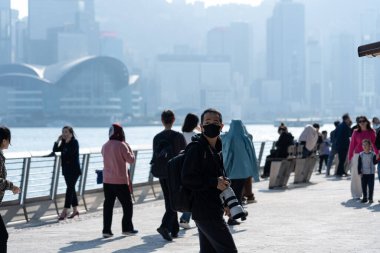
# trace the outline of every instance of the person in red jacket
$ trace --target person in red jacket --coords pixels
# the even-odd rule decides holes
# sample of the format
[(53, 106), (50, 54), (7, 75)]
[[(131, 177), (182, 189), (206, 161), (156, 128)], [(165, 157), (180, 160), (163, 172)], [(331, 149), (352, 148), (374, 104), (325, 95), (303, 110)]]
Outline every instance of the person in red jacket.
[(109, 140), (103, 145), (101, 153), (102, 153), (104, 166), (103, 173), (104, 204), (103, 215), (103, 229), (102, 233), (104, 238), (112, 237), (113, 235), (111, 228), (112, 223), (113, 209), (116, 198), (117, 197), (123, 208), (122, 229), (122, 235), (132, 235), (138, 233), (134, 228), (132, 221), (133, 211), (133, 206), (131, 196), (131, 190), (132, 183), (129, 177), (128, 170), (128, 163), (131, 164), (135, 162), (135, 157), (133, 152), (129, 145), (125, 141), (125, 135), (122, 126), (118, 124), (113, 124), (109, 131)]

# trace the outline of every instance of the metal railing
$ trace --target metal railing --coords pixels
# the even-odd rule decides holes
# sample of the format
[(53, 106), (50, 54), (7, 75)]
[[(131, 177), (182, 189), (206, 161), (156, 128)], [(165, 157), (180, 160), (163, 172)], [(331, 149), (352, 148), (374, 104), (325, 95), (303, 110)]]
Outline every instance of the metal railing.
[[(63, 177), (60, 172), (61, 168), (61, 157), (59, 152), (52, 155), (43, 155), (40, 153), (21, 152), (23, 153), (6, 153), (6, 165), (8, 173), (8, 179), (21, 187), (22, 191), (20, 195), (14, 195), (9, 191), (6, 192), (3, 201), (3, 206), (21, 206), (26, 220), (29, 221), (27, 206), (31, 203), (47, 200), (53, 201), (58, 215), (59, 213), (57, 199), (65, 193), (66, 187)], [(82, 199), (84, 207), (87, 210), (86, 194), (102, 191), (103, 184), (96, 184), (96, 170), (103, 169), (103, 159), (99, 149), (81, 149), (80, 152), (82, 174), (76, 186), (78, 196)], [(152, 149), (140, 149), (134, 151), (136, 159), (135, 163), (130, 165), (129, 170), (133, 187), (146, 186), (150, 186), (155, 198), (157, 197), (153, 185), (159, 181), (151, 175), (149, 162), (152, 156)], [(254, 142), (258, 163), (261, 167), (265, 164), (265, 159), (273, 145), (273, 142)], [(132, 192), (133, 201), (134, 196)]]

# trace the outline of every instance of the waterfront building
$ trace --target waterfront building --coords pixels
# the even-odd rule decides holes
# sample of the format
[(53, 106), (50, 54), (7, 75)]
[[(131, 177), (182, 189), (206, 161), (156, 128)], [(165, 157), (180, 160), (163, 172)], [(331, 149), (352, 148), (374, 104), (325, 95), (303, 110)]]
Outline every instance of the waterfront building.
[(159, 55), (157, 59), (156, 76), (158, 81), (160, 104), (162, 108), (157, 109), (170, 108), (176, 111), (190, 112), (189, 111), (197, 112), (207, 107), (216, 107), (228, 118), (231, 114), (231, 104), (225, 101), (232, 101), (231, 74), (231, 69), (230, 58), (223, 56), (191, 55), (168, 54), (164, 55)]
[[(35, 0), (31, 0), (28, 5), (29, 11), (28, 19), (27, 62), (31, 64), (50, 65), (65, 60), (91, 55), (99, 55), (99, 26), (94, 17), (94, 5), (93, 0)], [(71, 39), (78, 40), (78, 47), (76, 48), (69, 44), (66, 48), (65, 44)], [(68, 55), (65, 51), (75, 49)]]
[(306, 104), (305, 81), (305, 14), (304, 5), (290, 0), (281, 0), (274, 6), (273, 15), (267, 21), (267, 79), (272, 80), (277, 80), (281, 82), (282, 90), (281, 101), (284, 105), (291, 105), (291, 110)]
[(131, 99), (131, 92), (129, 86), (129, 73), (125, 65), (117, 59), (109, 57), (84, 57), (79, 59), (46, 66), (37, 66), (25, 64), (9, 64), (0, 66), (0, 88), (3, 98), (0, 103), (2, 110), (0, 114), (1, 122), (10, 125), (45, 125), (61, 121), (69, 122), (76, 126), (82, 125), (91, 126), (106, 126), (115, 121), (121, 121), (124, 117), (132, 112)]
[(12, 28), (11, 22), (12, 17), (11, 13), (10, 0), (1, 0), (0, 3), (0, 64), (4, 64), (12, 62), (11, 61), (11, 44), (12, 46), (11, 39), (11, 26)]

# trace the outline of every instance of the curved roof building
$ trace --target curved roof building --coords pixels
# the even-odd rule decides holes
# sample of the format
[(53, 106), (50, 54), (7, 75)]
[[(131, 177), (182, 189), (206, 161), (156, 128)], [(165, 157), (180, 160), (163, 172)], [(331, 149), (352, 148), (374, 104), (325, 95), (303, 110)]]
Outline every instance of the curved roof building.
[(25, 64), (14, 64), (0, 65), (0, 92), (6, 98), (1, 100), (0, 104), (5, 110), (0, 111), (0, 119), (5, 123), (24, 122), (30, 126), (30, 121), (49, 123), (51, 121), (64, 121), (71, 122), (75, 125), (108, 125), (111, 121), (120, 120), (129, 112), (130, 105), (129, 76), (127, 67), (120, 61), (111, 57), (99, 56), (101, 57), (86, 57), (67, 62), (46, 66), (36, 66)]

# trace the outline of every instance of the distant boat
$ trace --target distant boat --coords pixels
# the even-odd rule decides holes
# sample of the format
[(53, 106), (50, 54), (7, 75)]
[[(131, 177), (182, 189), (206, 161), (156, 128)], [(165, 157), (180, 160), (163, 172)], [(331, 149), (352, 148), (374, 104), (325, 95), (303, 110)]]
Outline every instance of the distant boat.
[(283, 123), (288, 127), (303, 127), (307, 125), (311, 125), (315, 123), (318, 123), (320, 126), (321, 127), (323, 126), (323, 122), (321, 118), (279, 118), (274, 121), (274, 126), (277, 127), (282, 123)]

